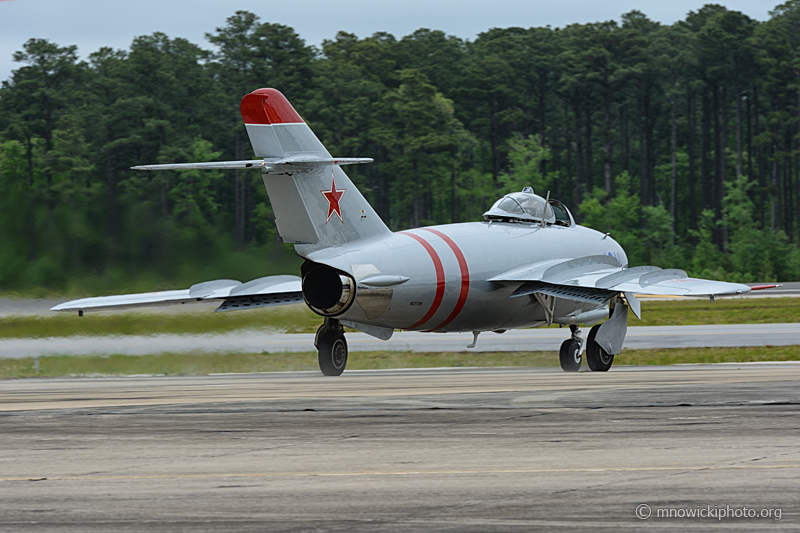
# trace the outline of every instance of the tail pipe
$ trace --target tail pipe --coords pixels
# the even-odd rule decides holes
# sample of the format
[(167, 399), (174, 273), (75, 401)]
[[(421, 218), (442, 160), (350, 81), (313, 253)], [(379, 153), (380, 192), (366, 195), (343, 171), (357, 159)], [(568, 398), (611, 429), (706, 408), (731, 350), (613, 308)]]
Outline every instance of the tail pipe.
[(302, 291), (305, 302), (311, 310), (320, 315), (330, 317), (341, 315), (349, 309), (355, 299), (356, 293), (355, 281), (352, 277), (326, 265), (314, 263), (305, 263), (303, 267)]

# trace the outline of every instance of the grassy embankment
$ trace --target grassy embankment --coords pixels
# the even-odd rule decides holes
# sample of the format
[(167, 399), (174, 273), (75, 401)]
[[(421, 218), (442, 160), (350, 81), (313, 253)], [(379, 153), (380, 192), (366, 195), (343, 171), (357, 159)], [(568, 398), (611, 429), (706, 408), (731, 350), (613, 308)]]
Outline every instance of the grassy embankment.
[[(319, 324), (319, 318), (301, 305), (236, 313), (191, 312), (187, 314), (151, 313), (88, 314), (82, 318), (70, 315), (55, 315), (51, 317), (0, 317), (0, 338), (41, 337), (81, 335), (115, 335), (224, 333), (239, 330), (262, 329), (289, 332), (314, 332)], [(316, 353), (307, 352), (270, 354), (246, 353), (223, 353), (200, 355), (167, 353), (142, 356), (113, 355), (102, 357), (52, 356), (40, 358), (40, 377), (74, 375), (131, 375), (140, 374), (191, 375), (214, 373), (317, 370)], [(643, 302), (643, 322), (632, 320), (630, 325), (675, 325), (800, 322), (800, 300), (789, 298), (708, 301), (686, 300)], [(558, 366), (556, 352), (488, 352), (423, 353), (405, 352), (361, 352), (351, 354), (348, 369), (363, 369), (489, 366)], [(782, 347), (663, 349), (647, 350), (625, 350), (616, 358), (616, 364), (662, 364), (800, 360), (800, 346)], [(0, 360), (0, 379), (35, 376), (34, 361), (30, 359)]]

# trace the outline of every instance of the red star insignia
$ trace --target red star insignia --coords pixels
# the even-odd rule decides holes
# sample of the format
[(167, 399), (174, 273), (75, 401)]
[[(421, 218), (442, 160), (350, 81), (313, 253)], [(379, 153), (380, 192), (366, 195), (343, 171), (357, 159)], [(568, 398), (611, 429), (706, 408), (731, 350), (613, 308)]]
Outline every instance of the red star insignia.
[(345, 192), (345, 188), (337, 191), (332, 169), (332, 173), (331, 177), (332, 181), (330, 190), (322, 190), (320, 191), (329, 203), (329, 207), (327, 215), (326, 225), (335, 212), (343, 224), (343, 220), (339, 202)]

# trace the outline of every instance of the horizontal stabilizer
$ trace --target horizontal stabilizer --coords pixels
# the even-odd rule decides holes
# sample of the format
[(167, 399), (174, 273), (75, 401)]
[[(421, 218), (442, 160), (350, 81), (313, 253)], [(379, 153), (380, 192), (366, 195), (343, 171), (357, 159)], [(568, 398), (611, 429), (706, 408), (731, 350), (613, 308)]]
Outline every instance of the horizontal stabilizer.
[(134, 170), (190, 170), (197, 169), (201, 170), (218, 169), (237, 169), (258, 168), (269, 173), (275, 171), (283, 172), (279, 167), (286, 166), (315, 166), (360, 164), (373, 162), (373, 158), (331, 158), (311, 156), (293, 156), (291, 157), (251, 160), (171, 164), (141, 165), (130, 168)]
[[(190, 289), (145, 293), (118, 295), (80, 299), (63, 303), (51, 308), (51, 311), (82, 312), (108, 310), (118, 310), (223, 300), (219, 310), (240, 309), (288, 304), (302, 301), (301, 279), (297, 276), (282, 275), (260, 278), (244, 284), (234, 280), (216, 280), (193, 285)], [(245, 305), (244, 298), (252, 298), (251, 305)]]
[(300, 165), (304, 166), (327, 165), (339, 165), (362, 164), (370, 163), (375, 160), (371, 158), (331, 158), (319, 157), (297, 156), (293, 156), (277, 160), (264, 159), (267, 165)]

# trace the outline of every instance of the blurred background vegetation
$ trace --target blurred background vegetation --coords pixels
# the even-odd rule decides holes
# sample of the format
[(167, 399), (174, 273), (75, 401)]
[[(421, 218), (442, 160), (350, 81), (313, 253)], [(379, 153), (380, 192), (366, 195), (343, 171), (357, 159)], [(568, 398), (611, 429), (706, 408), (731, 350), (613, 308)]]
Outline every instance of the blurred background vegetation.
[(280, 241), (259, 172), (230, 171), (134, 172), (132, 165), (253, 158), (238, 108), (241, 97), (259, 86), (281, 89), (336, 157), (374, 157), (375, 163), (347, 171), (392, 229), (475, 220), (502, 194), (529, 185), (567, 203), (582, 223), (611, 234), (627, 249), (632, 265), (647, 263), (686, 269), (694, 275), (735, 281), (800, 280), (800, 0), (777, 6), (765, 23), (717, 5), (705, 5), (671, 26), (661, 25), (634, 10), (616, 21), (573, 25), (563, 28), (493, 28), (468, 41), (424, 28), (400, 39), (382, 32), (365, 39), (341, 32), (318, 48), (308, 46), (291, 27), (261, 21), (255, 14), (238, 11), (199, 44), (157, 33), (136, 38), (128, 50), (100, 49), (81, 61), (75, 47), (32, 38), (13, 55), (19, 66), (0, 87), (0, 291), (86, 293), (182, 286), (219, 277), (243, 279), (297, 270), (299, 259)]

